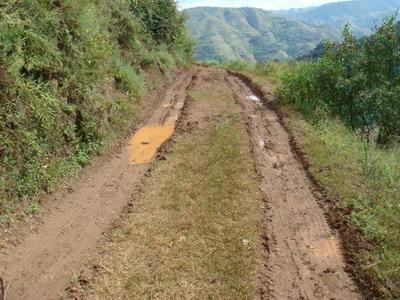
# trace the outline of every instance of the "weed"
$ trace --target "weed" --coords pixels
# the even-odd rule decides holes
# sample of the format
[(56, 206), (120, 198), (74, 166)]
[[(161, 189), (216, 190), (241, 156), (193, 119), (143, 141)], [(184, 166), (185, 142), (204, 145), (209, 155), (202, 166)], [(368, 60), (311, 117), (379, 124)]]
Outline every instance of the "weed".
[[(149, 67), (169, 69), (183, 65), (190, 60), (192, 45), (186, 34), (184, 23), (185, 18), (176, 8), (175, 2), (170, 0), (153, 0), (150, 5), (140, 2), (140, 10), (130, 1), (80, 1), (76, 0), (52, 1), (11, 0), (1, 5), (0, 12), (0, 215), (9, 214), (21, 198), (33, 198), (50, 189), (61, 179), (88, 162), (91, 155), (99, 153), (105, 144), (123, 132), (133, 120), (138, 108), (138, 99), (144, 94), (146, 71), (141, 62), (151, 59)], [(104, 86), (112, 86), (113, 92), (102, 92)], [(109, 83), (116, 82), (118, 91)], [(156, 18), (146, 19), (146, 14)], [(163, 28), (159, 32), (156, 27)]]
[(240, 107), (235, 104), (232, 93), (222, 79), (221, 84), (213, 85), (213, 89), (190, 91), (194, 99), (193, 115), (189, 114), (188, 118), (201, 122), (200, 127), (188, 134), (183, 134), (177, 138), (167, 160), (157, 161), (151, 177), (146, 178), (141, 193), (136, 195), (134, 216), (130, 215), (123, 223), (101, 247), (101, 252), (108, 255), (96, 255), (92, 262), (103, 267), (110, 272), (104, 273), (91, 284), (88, 297), (94, 299), (98, 297), (114, 299), (124, 298), (131, 299), (144, 299), (154, 297), (159, 297), (167, 299), (185, 298), (216, 299), (250, 299), (256, 297), (257, 290), (254, 276), (261, 258), (261, 240), (260, 242), (262, 216), (259, 208), (262, 202), (252, 160), (246, 128), (240, 117)]
[(381, 149), (361, 138), (336, 120), (326, 119), (323, 124), (306, 122), (299, 114), (285, 107), (288, 125), (294, 134), (297, 141), (306, 155), (310, 165), (311, 171), (315, 177), (328, 191), (331, 199), (341, 199), (336, 205), (340, 207), (350, 208), (349, 221), (358, 228), (372, 242), (374, 247), (356, 254), (364, 272), (375, 282), (380, 282), (383, 294), (396, 296), (400, 295), (400, 250), (400, 238), (399, 234), (400, 222), (398, 216), (400, 212), (399, 198), (400, 184), (400, 157), (399, 148)]
[(36, 202), (31, 202), (29, 206), (28, 207), (28, 211), (31, 215), (32, 214), (39, 212), (40, 208), (39, 209), (39, 204)]

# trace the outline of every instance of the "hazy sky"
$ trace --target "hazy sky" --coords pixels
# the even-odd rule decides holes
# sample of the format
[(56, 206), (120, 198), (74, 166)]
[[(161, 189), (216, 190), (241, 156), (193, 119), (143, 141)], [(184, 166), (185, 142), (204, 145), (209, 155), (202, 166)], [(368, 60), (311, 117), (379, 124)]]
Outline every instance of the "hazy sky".
[(255, 7), (273, 10), (280, 9), (296, 8), (303, 7), (319, 5), (326, 3), (333, 2), (346, 1), (344, 0), (281, 0), (219, 0), (177, 0), (181, 8), (186, 8), (200, 6), (211, 6), (234, 7)]

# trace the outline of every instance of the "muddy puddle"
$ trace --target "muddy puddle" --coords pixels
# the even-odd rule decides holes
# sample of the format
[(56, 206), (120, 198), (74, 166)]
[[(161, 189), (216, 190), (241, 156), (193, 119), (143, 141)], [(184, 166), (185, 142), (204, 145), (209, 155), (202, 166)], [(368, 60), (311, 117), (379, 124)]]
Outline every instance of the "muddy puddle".
[(132, 164), (143, 164), (150, 163), (153, 159), (157, 151), (162, 144), (174, 133), (175, 125), (173, 124), (168, 124), (160, 126), (149, 126), (141, 128), (132, 138), (130, 144), (130, 157), (129, 162)]

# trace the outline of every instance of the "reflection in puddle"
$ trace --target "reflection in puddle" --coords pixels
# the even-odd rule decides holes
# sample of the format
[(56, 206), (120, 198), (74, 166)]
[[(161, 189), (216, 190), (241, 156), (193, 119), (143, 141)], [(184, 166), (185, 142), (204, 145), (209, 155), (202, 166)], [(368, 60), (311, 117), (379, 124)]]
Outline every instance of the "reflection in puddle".
[(249, 100), (256, 101), (257, 102), (261, 100), (256, 96), (254, 95), (250, 95), (252, 96), (248, 96), (247, 99)]
[(151, 126), (142, 128), (135, 134), (131, 140), (130, 147), (130, 164), (143, 164), (151, 162), (158, 149), (173, 133), (175, 128), (175, 124), (169, 124), (162, 126)]

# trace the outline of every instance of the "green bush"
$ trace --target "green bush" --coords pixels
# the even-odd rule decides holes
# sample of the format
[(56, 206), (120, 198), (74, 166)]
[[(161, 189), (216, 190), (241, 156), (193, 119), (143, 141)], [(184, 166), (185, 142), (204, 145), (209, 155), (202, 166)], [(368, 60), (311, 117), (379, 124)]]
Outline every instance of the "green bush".
[[(0, 4), (0, 215), (4, 215), (14, 207), (19, 199), (28, 199), (39, 192), (48, 190), (65, 175), (88, 161), (91, 155), (98, 152), (116, 132), (122, 132), (137, 111), (137, 99), (144, 93), (146, 68), (157, 67), (168, 69), (188, 63), (192, 53), (192, 43), (187, 37), (184, 24), (186, 17), (176, 9), (175, 1), (169, 0), (154, 0), (147, 6), (147, 1), (99, 0), (65, 0), (59, 1), (11, 0)], [(105, 91), (114, 80), (123, 97), (117, 97), (118, 92), (112, 93)], [(152, 64), (142, 64), (151, 57)]]
[(156, 43), (161, 44), (172, 45), (186, 35), (185, 27), (185, 16), (181, 14), (177, 14), (177, 7), (175, 1), (167, 0), (137, 0), (132, 2), (131, 6), (134, 14), (144, 25), (146, 32), (150, 34)]
[(114, 77), (116, 81), (117, 85), (120, 89), (128, 94), (128, 95), (136, 97), (140, 97), (143, 93), (144, 85), (143, 87), (144, 82), (143, 77), (135, 70), (133, 66), (128, 63), (124, 62), (121, 58), (116, 58), (114, 64)]
[(350, 223), (360, 229), (370, 243), (369, 249), (364, 249), (355, 254), (364, 276), (374, 282), (388, 299), (400, 296), (400, 250), (399, 221), (400, 207), (399, 203), (400, 165), (399, 153), (400, 131), (400, 37), (398, 27), (393, 16), (386, 19), (382, 25), (369, 37), (355, 39), (347, 25), (343, 31), (343, 40), (338, 43), (327, 43), (322, 58), (313, 62), (301, 62), (294, 65), (284, 73), (277, 91), (279, 102), (296, 108), (310, 122), (305, 122), (294, 113), (288, 118), (293, 122), (290, 126), (294, 132), (301, 132), (298, 141), (307, 155), (312, 173), (334, 199), (341, 199), (336, 205), (340, 207), (346, 207), (350, 213), (348, 217)]
[(396, 16), (387, 17), (381, 26), (376, 28), (372, 35), (358, 40), (351, 34), (349, 26), (345, 27), (343, 31), (343, 40), (339, 43), (326, 43), (323, 57), (314, 63), (301, 63), (283, 76), (282, 83), (278, 89), (278, 99), (283, 103), (293, 103), (309, 117), (320, 117), (321, 111), (341, 119), (348, 127), (381, 145), (390, 145), (400, 142), (400, 97), (398, 92), (400, 85), (400, 37), (396, 21)]

